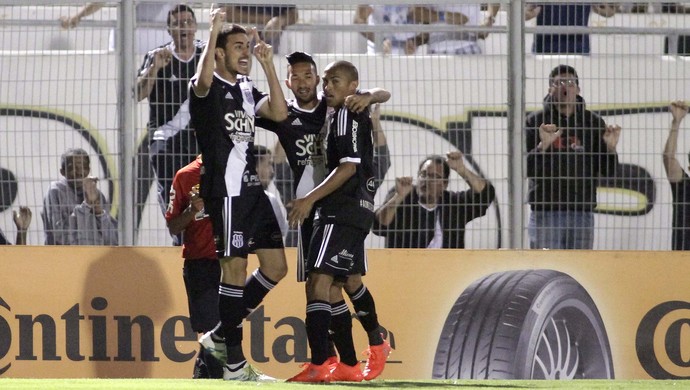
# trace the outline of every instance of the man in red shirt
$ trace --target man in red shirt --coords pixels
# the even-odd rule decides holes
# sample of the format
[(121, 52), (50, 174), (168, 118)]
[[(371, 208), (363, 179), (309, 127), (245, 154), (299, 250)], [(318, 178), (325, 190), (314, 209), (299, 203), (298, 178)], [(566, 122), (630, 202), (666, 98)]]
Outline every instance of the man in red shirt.
[[(193, 161), (176, 172), (170, 192), (170, 200), (165, 216), (170, 234), (175, 235), (182, 233), (183, 238), (182, 255), (184, 259), (183, 276), (187, 293), (190, 319), (192, 329), (201, 334), (213, 330), (219, 322), (218, 305), (219, 280), (221, 272), (213, 239), (211, 220), (204, 211), (204, 203), (199, 194), (199, 188), (202, 159), (200, 155)], [(195, 364), (194, 378), (223, 378), (222, 363), (212, 356), (206, 356), (205, 349), (201, 348)]]

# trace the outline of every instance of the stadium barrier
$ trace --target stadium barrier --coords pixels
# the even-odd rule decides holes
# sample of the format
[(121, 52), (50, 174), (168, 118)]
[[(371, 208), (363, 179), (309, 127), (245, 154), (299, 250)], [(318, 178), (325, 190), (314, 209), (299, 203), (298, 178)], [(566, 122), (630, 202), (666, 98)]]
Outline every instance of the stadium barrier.
[[(386, 250), (369, 250), (370, 272), (364, 280), (375, 296), (380, 319), (395, 349), (381, 378), (394, 379), (465, 378), (616, 378), (620, 379), (689, 378), (687, 337), (690, 324), (690, 288), (685, 277), (688, 255), (681, 252), (605, 251), (558, 251)], [(0, 377), (27, 378), (135, 377), (190, 378), (198, 343), (189, 326), (179, 248), (31, 247), (6, 247), (0, 248)], [(308, 350), (303, 320), (305, 307), (304, 286), (294, 281), (294, 264), (290, 261), (290, 272), (245, 323), (245, 355), (268, 374), (284, 379), (298, 371), (298, 364), (307, 360)], [(357, 322), (353, 327), (357, 349), (366, 349), (366, 337)], [(290, 248), (287, 259), (295, 259), (295, 252)]]

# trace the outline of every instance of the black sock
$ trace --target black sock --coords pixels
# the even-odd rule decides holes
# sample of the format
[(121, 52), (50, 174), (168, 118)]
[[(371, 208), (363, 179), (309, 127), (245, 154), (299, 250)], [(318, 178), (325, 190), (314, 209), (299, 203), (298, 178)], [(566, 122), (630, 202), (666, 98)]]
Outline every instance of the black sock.
[[(221, 320), (221, 326), (228, 352), (228, 363), (238, 363), (245, 359), (241, 349), (242, 337), (242, 322), (246, 312), (243, 297), (243, 293), (244, 287), (221, 283), (219, 289), (219, 313)], [(231, 359), (231, 350), (236, 351), (239, 346), (239, 353), (235, 353)]]
[(248, 279), (245, 285), (244, 294), (244, 302), (246, 310), (245, 316), (251, 313), (262, 301), (269, 291), (275, 287), (277, 283), (269, 279), (257, 268)]
[(331, 304), (331, 323), (330, 328), (332, 332), (332, 339), (336, 347), (340, 357), (340, 361), (350, 366), (356, 365), (358, 361), (354, 346), (352, 334), (352, 318), (348, 307), (344, 300), (339, 302)]
[(353, 294), (348, 293), (356, 314), (364, 329), (367, 333), (369, 341), (369, 345), (379, 345), (383, 343), (383, 339), (380, 333), (380, 326), (378, 322), (375, 304), (373, 297), (365, 286), (361, 285)]
[(314, 300), (307, 303), (306, 319), (305, 323), (311, 352), (311, 363), (317, 365), (321, 365), (328, 359), (328, 348), (329, 340), (328, 335), (331, 316), (331, 307), (329, 303), (324, 301)]

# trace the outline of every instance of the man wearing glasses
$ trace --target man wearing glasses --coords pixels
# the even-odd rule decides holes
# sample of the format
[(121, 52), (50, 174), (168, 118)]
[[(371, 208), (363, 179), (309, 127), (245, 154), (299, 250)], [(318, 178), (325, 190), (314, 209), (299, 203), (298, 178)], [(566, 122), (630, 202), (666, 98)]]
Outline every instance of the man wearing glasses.
[(164, 214), (169, 202), (169, 192), (175, 172), (195, 159), (198, 152), (193, 131), (188, 128), (190, 117), (188, 104), (188, 81), (195, 73), (199, 59), (205, 44), (196, 38), (197, 26), (194, 12), (188, 6), (181, 4), (173, 7), (168, 13), (167, 20), (168, 32), (172, 38), (171, 42), (149, 51), (146, 55), (137, 80), (136, 92), (139, 102), (148, 97), (149, 105), (149, 115), (148, 128), (150, 161), (158, 181), (159, 202)]
[(544, 101), (544, 109), (530, 114), (526, 120), (527, 175), (529, 179), (529, 202), (531, 211), (528, 229), (531, 249), (593, 249), (594, 231), (594, 221), (593, 212), (596, 206), (596, 186), (599, 177), (613, 176), (618, 160), (616, 149), (621, 130), (620, 126), (608, 126), (600, 116), (586, 109), (585, 101), (580, 95), (579, 79), (575, 69), (567, 65), (559, 65), (549, 73), (549, 92)]
[[(416, 186), (411, 177), (397, 177), (395, 187), (389, 193), (384, 203), (375, 213), (376, 218), (373, 229), (374, 234), (386, 237), (386, 248), (464, 248), (465, 244), (464, 238), (465, 226), (469, 221), (484, 215), (495, 197), (494, 187), (485, 179), (475, 174), (465, 166), (462, 153), (457, 151), (447, 153), (446, 157), (437, 155), (427, 156), (420, 164)], [(465, 180), (469, 187), (466, 191), (455, 192), (447, 190), (451, 169)]]

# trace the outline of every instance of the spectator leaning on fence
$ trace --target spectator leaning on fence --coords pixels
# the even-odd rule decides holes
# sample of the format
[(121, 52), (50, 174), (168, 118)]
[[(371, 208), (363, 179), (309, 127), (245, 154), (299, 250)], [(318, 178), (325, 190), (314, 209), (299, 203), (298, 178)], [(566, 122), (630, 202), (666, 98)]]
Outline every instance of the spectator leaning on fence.
[[(681, 165), (676, 157), (678, 137), (680, 125), (684, 118), (688, 112), (688, 105), (682, 101), (671, 102), (670, 109), (673, 118), (663, 154), (663, 162), (667, 177), (672, 190), (673, 202), (673, 217), (672, 224), (673, 228), (672, 239), (672, 250), (690, 250), (690, 178)], [(690, 153), (688, 156), (690, 161)]]
[(613, 176), (618, 160), (616, 149), (621, 130), (620, 126), (608, 126), (600, 116), (586, 109), (585, 101), (580, 94), (579, 78), (575, 69), (567, 65), (559, 65), (549, 73), (549, 93), (544, 100), (544, 109), (531, 113), (526, 120), (527, 175), (529, 179), (529, 201), (531, 212), (529, 223), (530, 248), (535, 249), (592, 249), (594, 237), (594, 219), (593, 212), (597, 204), (596, 189), (599, 177)]
[(46, 245), (118, 245), (117, 221), (108, 212), (110, 206), (106, 201), (105, 197), (97, 187), (98, 178), (89, 175), (90, 169), (90, 157), (84, 149), (69, 149), (61, 155), (60, 172), (63, 178), (52, 183), (44, 199), (44, 209), (42, 215), (44, 224)]
[[(374, 234), (386, 237), (386, 248), (465, 248), (464, 239), (465, 225), (473, 219), (483, 216), (495, 197), (495, 191), (491, 183), (475, 174), (464, 165), (462, 152), (457, 151), (447, 153), (446, 157), (435, 155), (429, 156), (420, 162), (417, 185), (413, 185), (413, 177), (397, 177), (395, 186), (388, 194), (384, 203), (377, 211), (373, 230)], [(447, 191), (451, 169), (461, 176), (469, 186), (469, 190), (458, 192)]]

